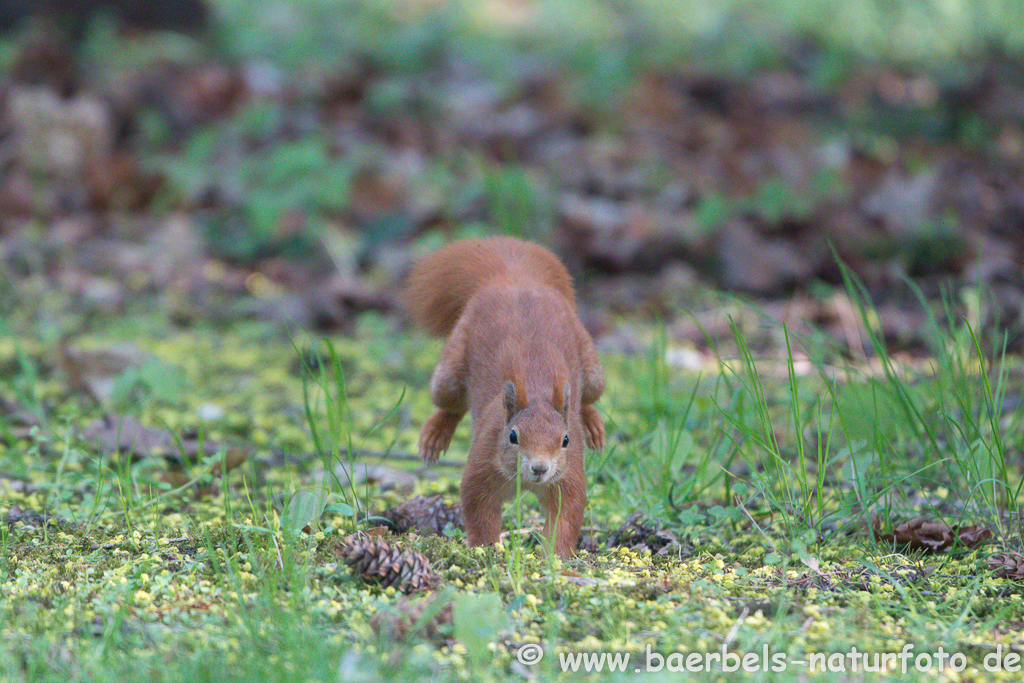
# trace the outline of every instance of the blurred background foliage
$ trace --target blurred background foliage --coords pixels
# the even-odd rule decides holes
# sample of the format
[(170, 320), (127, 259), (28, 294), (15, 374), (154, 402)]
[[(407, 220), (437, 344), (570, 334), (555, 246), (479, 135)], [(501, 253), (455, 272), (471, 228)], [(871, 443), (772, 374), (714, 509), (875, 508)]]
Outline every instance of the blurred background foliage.
[[(0, 190), (0, 230), (11, 293), (0, 304), (40, 300), (27, 274), (45, 272), (44, 283), (70, 291), (76, 307), (119, 310), (141, 294), (156, 294), (173, 321), (216, 316), (221, 303), (249, 297), (245, 312), (336, 329), (364, 310), (393, 310), (395, 286), (414, 254), (452, 237), (500, 231), (551, 243), (585, 283), (581, 296), (596, 308), (668, 316), (702, 306), (699, 283), (769, 298), (800, 293), (819, 303), (803, 317), (827, 321), (842, 317), (825, 302), (844, 286), (835, 255), (863, 279), (875, 304), (918, 302), (902, 279), (913, 277), (929, 300), (944, 296), (957, 310), (1019, 332), (1024, 320), (1013, 300), (1021, 291), (1024, 136), (1024, 6), (1013, 0), (692, 0), (549, 1), (297, 0), (256, 3), (240, 0), (10, 0), (0, 7), (0, 65), (4, 66), (2, 131), (9, 143)], [(882, 312), (887, 341), (920, 335), (919, 319)], [(604, 313), (586, 322), (597, 332), (614, 327)], [(675, 330), (701, 346), (703, 335)], [(106, 237), (100, 252), (82, 246)], [(146, 258), (125, 255), (142, 245)], [(971, 288), (995, 285), (994, 295)]]
[(583, 72), (594, 68), (608, 75), (639, 66), (665, 66), (693, 56), (710, 57), (739, 69), (762, 67), (790, 49), (795, 41), (813, 39), (838, 52), (849, 52), (866, 58), (934, 63), (993, 50), (1017, 51), (1024, 42), (1024, 8), (1011, 0), (736, 0), (677, 2), (670, 0), (625, 0), (614, 2), (499, 0), (472, 2), (361, 0), (304, 0), (264, 3), (257, 6), (242, 0), (214, 0), (213, 9), (221, 29), (220, 46), (237, 58), (264, 58), (289, 67), (335, 62), (357, 53), (371, 54), (395, 72), (418, 72), (448, 52), (500, 72), (510, 51), (542, 51)]

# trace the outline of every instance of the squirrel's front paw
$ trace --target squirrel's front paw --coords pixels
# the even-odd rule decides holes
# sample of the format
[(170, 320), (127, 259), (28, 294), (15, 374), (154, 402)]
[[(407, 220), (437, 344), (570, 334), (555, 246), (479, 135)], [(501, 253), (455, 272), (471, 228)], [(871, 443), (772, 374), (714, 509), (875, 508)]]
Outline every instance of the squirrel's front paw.
[(448, 449), (455, 430), (463, 415), (448, 412), (443, 410), (438, 410), (424, 423), (419, 442), (419, 451), (422, 458), (425, 462), (434, 462), (440, 457), (441, 453)]
[(605, 429), (603, 421), (596, 408), (592, 405), (583, 405), (581, 411), (582, 422), (584, 427), (585, 439), (587, 446), (596, 451), (602, 451), (605, 444)]

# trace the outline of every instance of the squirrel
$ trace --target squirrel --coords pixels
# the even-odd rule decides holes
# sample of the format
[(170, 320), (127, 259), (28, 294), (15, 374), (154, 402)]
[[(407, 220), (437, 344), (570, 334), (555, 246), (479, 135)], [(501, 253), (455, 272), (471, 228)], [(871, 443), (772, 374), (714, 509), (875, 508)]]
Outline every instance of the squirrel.
[(463, 518), (469, 545), (488, 545), (499, 541), (502, 504), (516, 493), (518, 476), (520, 489), (536, 494), (546, 515), (544, 533), (557, 555), (564, 558), (575, 553), (587, 501), (583, 462), (584, 443), (598, 452), (605, 446), (605, 424), (594, 405), (605, 388), (604, 374), (593, 341), (578, 318), (572, 280), (563, 264), (551, 251), (535, 243), (506, 236), (454, 241), (416, 261), (405, 284), (404, 305), (415, 321), (434, 336), (448, 336), (430, 383), (430, 397), (438, 409), (423, 425), (418, 449), (425, 462), (434, 462), (449, 446), (456, 427), (468, 410), (472, 416), (472, 441), (460, 488)]

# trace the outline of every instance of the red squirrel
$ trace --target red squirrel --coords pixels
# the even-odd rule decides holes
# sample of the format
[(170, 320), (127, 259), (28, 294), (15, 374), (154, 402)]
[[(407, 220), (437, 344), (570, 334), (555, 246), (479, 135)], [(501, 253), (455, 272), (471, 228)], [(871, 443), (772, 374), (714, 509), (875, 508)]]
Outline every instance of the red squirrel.
[(461, 484), (462, 513), (469, 545), (486, 545), (499, 541), (502, 503), (516, 493), (517, 472), (522, 490), (535, 492), (546, 514), (545, 533), (556, 554), (566, 558), (574, 553), (582, 525), (586, 500), (583, 460), (584, 443), (595, 450), (604, 449), (605, 426), (594, 404), (604, 391), (604, 375), (593, 341), (578, 319), (572, 279), (556, 255), (538, 244), (508, 237), (457, 240), (419, 260), (412, 268), (403, 296), (407, 310), (431, 335), (448, 337), (430, 384), (431, 401), (439, 408), (423, 425), (418, 451), (425, 462), (434, 462), (450, 444), (455, 428), (468, 410), (472, 416), (472, 441)]

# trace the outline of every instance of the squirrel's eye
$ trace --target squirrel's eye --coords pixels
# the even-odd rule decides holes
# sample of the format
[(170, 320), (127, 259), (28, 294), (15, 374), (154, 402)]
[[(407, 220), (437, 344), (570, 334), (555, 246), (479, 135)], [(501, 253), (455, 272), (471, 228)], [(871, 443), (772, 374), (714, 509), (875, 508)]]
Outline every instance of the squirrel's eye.
[(516, 430), (512, 429), (509, 434), (509, 442), (512, 444), (518, 444), (518, 436)]
[(562, 446), (562, 448), (566, 448), (569, 444), (569, 438), (567, 434), (563, 437)]

